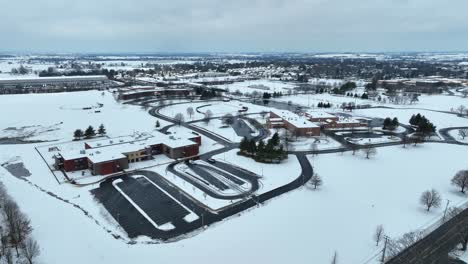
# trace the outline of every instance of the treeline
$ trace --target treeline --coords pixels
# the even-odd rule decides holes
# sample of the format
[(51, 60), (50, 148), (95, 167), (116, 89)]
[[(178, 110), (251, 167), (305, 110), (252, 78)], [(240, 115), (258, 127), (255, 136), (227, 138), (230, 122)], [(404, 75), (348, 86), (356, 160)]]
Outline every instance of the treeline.
[(194, 90), (197, 95), (200, 95), (200, 99), (203, 100), (211, 99), (217, 97), (221, 96), (221, 93), (216, 89), (212, 88), (196, 87)]
[(336, 94), (343, 94), (343, 95), (347, 92), (356, 88), (357, 87), (355, 82), (346, 82), (346, 83), (341, 86), (342, 87), (337, 87), (332, 90), (333, 93)]
[(103, 124), (101, 124), (98, 129), (98, 130), (96, 135), (96, 131), (92, 125), (88, 126), (88, 128), (84, 130), (78, 129), (74, 131), (74, 140), (79, 140), (83, 138), (89, 139), (90, 138), (94, 137), (98, 134), (99, 136), (103, 136), (107, 133), (105, 128)]
[(0, 206), (1, 218), (0, 229), (0, 262), (9, 264), (18, 263), (27, 263), (32, 264), (36, 262), (36, 258), (40, 255), (40, 249), (38, 243), (32, 238), (31, 233), (33, 229), (27, 216), (21, 211), (16, 203), (7, 193), (4, 185), (0, 183)]
[(320, 101), (317, 105), (318, 108), (331, 108), (332, 106), (332, 104), (328, 102), (327, 103), (321, 102)]
[(245, 136), (241, 141), (239, 146), (240, 150), (237, 154), (241, 155), (254, 158), (255, 161), (267, 163), (279, 162), (287, 158), (287, 154), (283, 147), (280, 143), (280, 139), (278, 133), (276, 133), (266, 143), (262, 140), (257, 143), (254, 139), (248, 140)]
[(65, 76), (80, 76), (101, 75), (105, 75), (110, 79), (114, 79), (114, 77), (118, 72), (112, 69), (111, 70), (105, 69), (97, 69), (85, 71), (81, 70), (76, 70), (68, 72), (62, 72), (56, 71), (56, 69), (52, 67), (49, 67), (48, 70), (44, 70), (38, 73), (39, 77), (44, 77)]

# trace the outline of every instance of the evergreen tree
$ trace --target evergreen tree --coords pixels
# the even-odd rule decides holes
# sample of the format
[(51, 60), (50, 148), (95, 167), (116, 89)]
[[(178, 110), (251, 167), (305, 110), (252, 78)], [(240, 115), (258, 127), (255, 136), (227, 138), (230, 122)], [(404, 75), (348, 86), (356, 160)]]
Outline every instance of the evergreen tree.
[(76, 129), (78, 130), (75, 130), (74, 134), (74, 138), (78, 140), (82, 138), (83, 136), (83, 131), (80, 129)]
[(275, 147), (279, 145), (280, 141), (280, 140), (279, 136), (277, 132), (275, 132), (275, 133), (270, 140), (273, 146), (275, 146)]
[(98, 134), (102, 136), (106, 134), (106, 130), (103, 124), (101, 124), (98, 129)]
[(392, 126), (392, 119), (388, 117), (386, 118), (385, 119), (383, 123), (383, 129), (390, 129)]
[(260, 140), (257, 146), (257, 157), (261, 159), (263, 159), (264, 154), (265, 150), (265, 144), (263, 140)]
[(399, 126), (399, 122), (397, 118), (395, 117), (393, 118), (391, 123), (394, 128), (398, 127)]
[(91, 126), (90, 126), (85, 130), (84, 135), (86, 138), (90, 138), (96, 135), (96, 133), (93, 127)]
[(361, 99), (369, 99), (368, 94), (367, 93), (363, 93), (361, 97)]
[(257, 148), (256, 143), (254, 139), (252, 139), (247, 143), (249, 143), (248, 146), (249, 144), (248, 151), (249, 153), (254, 154), (257, 152)]
[(247, 138), (248, 137), (244, 137), (241, 141), (239, 145), (240, 151), (243, 152), (247, 152), (249, 148), (249, 142)]
[(158, 128), (160, 127), (160, 123), (158, 119), (156, 122), (156, 126), (155, 124), (156, 128)]

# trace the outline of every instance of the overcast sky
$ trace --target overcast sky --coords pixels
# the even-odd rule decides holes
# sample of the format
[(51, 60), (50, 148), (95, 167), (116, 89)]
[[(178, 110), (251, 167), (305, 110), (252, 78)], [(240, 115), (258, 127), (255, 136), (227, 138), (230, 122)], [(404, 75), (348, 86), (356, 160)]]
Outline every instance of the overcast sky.
[(16, 1), (0, 0), (2, 12), (0, 16), (0, 51), (82, 52), (242, 52), (251, 51), (274, 52), (287, 51), (302, 52), (353, 51), (455, 51), (468, 50), (468, 0), (190, 0), (36, 0)]

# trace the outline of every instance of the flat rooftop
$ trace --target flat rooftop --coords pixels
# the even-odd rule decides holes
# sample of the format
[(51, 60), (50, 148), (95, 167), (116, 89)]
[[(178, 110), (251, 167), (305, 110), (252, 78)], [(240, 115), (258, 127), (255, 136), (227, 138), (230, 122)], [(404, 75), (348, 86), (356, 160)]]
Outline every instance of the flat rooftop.
[(284, 110), (274, 110), (276, 111), (271, 111), (278, 116), (279, 116), (284, 120), (298, 128), (315, 128), (319, 127), (319, 126), (308, 120), (307, 117), (298, 115), (290, 111)]

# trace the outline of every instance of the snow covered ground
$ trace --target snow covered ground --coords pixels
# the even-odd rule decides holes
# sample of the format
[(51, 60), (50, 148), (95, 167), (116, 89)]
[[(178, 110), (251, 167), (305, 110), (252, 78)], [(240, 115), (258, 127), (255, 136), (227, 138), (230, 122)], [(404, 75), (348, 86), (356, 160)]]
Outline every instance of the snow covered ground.
[[(450, 180), (457, 171), (466, 167), (466, 163), (461, 155), (467, 151), (465, 147), (453, 146), (438, 144), (426, 144), (415, 148), (411, 147), (407, 148), (397, 147), (379, 148), (376, 157), (371, 160), (366, 160), (362, 152), (353, 157), (350, 153), (343, 154), (330, 154), (311, 157), (312, 164), (324, 181), (323, 189), (308, 195), (314, 196), (315, 200), (308, 199), (309, 207), (320, 213), (320, 217), (313, 218), (310, 223), (311, 232), (320, 226), (333, 226), (333, 232), (326, 232), (327, 240), (334, 241), (327, 246), (338, 251), (341, 260), (350, 263), (363, 263), (366, 255), (370, 256), (375, 249), (372, 239), (373, 231), (377, 225), (382, 224), (390, 237), (395, 238), (406, 232), (421, 228), (426, 226), (443, 213), (443, 207), (427, 213), (418, 203), (420, 194), (427, 189), (435, 188), (441, 193), (445, 203), (446, 199), (450, 199), (452, 206), (467, 201), (467, 197), (460, 194), (455, 187), (450, 185)], [(314, 244), (324, 243), (320, 235), (311, 237), (309, 243)], [(451, 159), (440, 159), (440, 153), (451, 153)], [(351, 229), (348, 224), (341, 224), (344, 216), (347, 223), (353, 223)]]
[(453, 130), (449, 131), (449, 134), (456, 140), (463, 143), (468, 143), (468, 135), (464, 138), (459, 134), (459, 130)]
[[(33, 126), (47, 127), (54, 126), (55, 132), (42, 134), (41, 140), (63, 140), (68, 141), (73, 139), (73, 132), (77, 129), (85, 129), (90, 125), (96, 128), (102, 123), (106, 128), (109, 136), (117, 136), (133, 134), (136, 131), (143, 131), (148, 132), (154, 130), (156, 119), (147, 113), (147, 111), (138, 106), (127, 105), (123, 105), (115, 101), (111, 93), (94, 91), (48, 94), (2, 95), (0, 99), (0, 110), (2, 114), (0, 125), (0, 131), (5, 134), (5, 129), (18, 128)], [(97, 103), (102, 103), (104, 107), (84, 110), (82, 108), (96, 106)], [(21, 130), (18, 130), (18, 136), (22, 135)], [(167, 124), (160, 120), (161, 126)], [(15, 136), (10, 133), (9, 136)], [(101, 111), (97, 113), (94, 111)]]
[(271, 80), (265, 79), (259, 80), (249, 80), (241, 82), (236, 82), (231, 84), (223, 85), (217, 85), (218, 88), (225, 89), (229, 89), (230, 93), (233, 93), (237, 91), (241, 92), (243, 94), (247, 93), (251, 93), (254, 91), (261, 93), (267, 92), (271, 93), (276, 92), (288, 93), (287, 92), (292, 90), (296, 86), (294, 83)]
[[(42, 263), (131, 263), (137, 259), (141, 262), (180, 263), (193, 262), (217, 263), (221, 257), (226, 264), (239, 263), (239, 251), (244, 259), (272, 263), (310, 263), (311, 258), (317, 263), (328, 263), (334, 251), (338, 252), (340, 260), (347, 263), (362, 263), (375, 249), (372, 235), (376, 225), (383, 224), (388, 234), (393, 237), (422, 226), (441, 213), (442, 208), (426, 213), (418, 203), (419, 194), (424, 190), (434, 187), (440, 191), (445, 199), (450, 199), (454, 205), (465, 200), (450, 184), (450, 179), (457, 170), (466, 166), (464, 155), (466, 149), (462, 147), (437, 144), (426, 144), (415, 148), (392, 147), (379, 150), (378, 155), (371, 160), (346, 154), (333, 154), (310, 157), (315, 169), (324, 179), (324, 185), (320, 190), (314, 191), (304, 188), (282, 196), (259, 208), (243, 213), (242, 217), (236, 217), (213, 226), (193, 237), (175, 243), (151, 245), (142, 244), (130, 245), (114, 238), (77, 209), (40, 191), (28, 184), (11, 176), (0, 167), (0, 177), (21, 208), (31, 217), (34, 228), (33, 235), (40, 241), (42, 252), (41, 259)], [(264, 169), (264, 172), (287, 175), (294, 174), (288, 170)], [(440, 153), (453, 153), (452, 158), (439, 163)], [(30, 166), (34, 177), (45, 177), (43, 173)], [(83, 200), (84, 193), (78, 198), (69, 198), (73, 203)], [(417, 166), (408, 160), (423, 161), (424, 165)], [(93, 209), (90, 214), (99, 214), (99, 209)], [(396, 172), (394, 164), (399, 164)], [(352, 173), (358, 169), (360, 173)]]
[[(187, 239), (167, 244), (142, 244), (130, 245), (112, 236), (125, 234), (103, 207), (89, 193), (96, 185), (79, 188), (65, 184), (58, 184), (34, 147), (50, 145), (50, 142), (24, 145), (0, 145), (0, 164), (12, 160), (22, 161), (31, 173), (26, 182), (13, 176), (2, 167), (0, 171), (0, 179), (25, 213), (30, 217), (34, 228), (33, 235), (40, 243), (42, 252), (40, 262), (45, 263), (131, 263), (137, 260), (142, 263), (217, 263), (221, 259), (228, 264), (239, 263), (240, 259), (258, 262), (279, 263), (328, 263), (334, 251), (338, 251), (340, 262), (362, 263), (376, 250), (372, 237), (375, 227), (381, 223), (392, 238), (409, 231), (426, 226), (442, 213), (443, 207), (427, 213), (418, 203), (421, 192), (434, 187), (453, 205), (468, 200), (449, 184), (451, 178), (459, 169), (466, 169), (466, 146), (439, 144), (425, 144), (414, 147), (390, 147), (377, 149), (377, 155), (368, 161), (361, 152), (352, 157), (351, 153), (309, 156), (314, 169), (324, 179), (324, 185), (317, 191), (303, 188), (274, 199), (264, 205), (217, 224)], [(20, 136), (28, 132), (24, 127), (41, 126), (42, 140), (70, 141), (75, 129), (104, 123), (110, 136), (130, 135), (135, 131), (152, 131), (157, 120), (140, 107), (116, 103), (111, 93), (85, 92), (54, 94), (5, 95), (0, 97), (0, 128), (6, 136)], [(282, 164), (258, 164), (251, 159), (239, 156), (233, 151), (214, 157), (242, 167), (263, 176), (261, 192), (288, 183), (299, 175), (300, 167), (295, 157), (291, 156)], [(359, 115), (385, 117), (397, 117), (403, 123), (407, 123), (412, 114), (422, 113), (440, 128), (451, 126), (468, 126), (468, 120), (454, 115), (420, 110), (367, 109), (354, 112)], [(202, 150), (208, 151), (218, 147), (215, 143), (203, 139)], [(81, 109), (98, 103), (104, 103), (100, 113)], [(223, 102), (212, 108), (214, 114), (223, 112)], [(166, 177), (164, 165), (151, 168)], [(60, 200), (46, 193), (47, 190), (69, 202)], [(435, 100), (429, 108), (439, 107)], [(253, 106), (248, 109), (255, 112), (260, 109)], [(85, 208), (87, 215), (74, 205)], [(231, 127), (226, 135), (235, 133)], [(44, 132), (53, 125), (54, 131)], [(9, 128), (18, 128), (15, 133)], [(232, 100), (231, 105), (240, 104)], [(141, 237), (138, 241), (149, 241)], [(161, 120), (161, 126), (168, 124)], [(186, 105), (181, 109), (185, 113)]]
[(239, 142), (244, 138), (241, 136), (239, 136), (231, 126), (225, 126), (222, 122), (221, 118), (217, 119), (213, 119), (207, 124), (204, 122), (198, 122), (194, 124), (196, 126), (207, 130), (211, 132), (213, 132), (226, 138), (232, 141), (233, 142)]
[(413, 114), (419, 113), (429, 119), (438, 129), (450, 127), (468, 126), (468, 118), (462, 118), (457, 116), (453, 114), (437, 112), (425, 110), (413, 109), (398, 109), (376, 108), (366, 109), (352, 111), (354, 115), (372, 117), (379, 117), (381, 118), (392, 117), (390, 118), (397, 117), (400, 123), (408, 124), (410, 119)]

